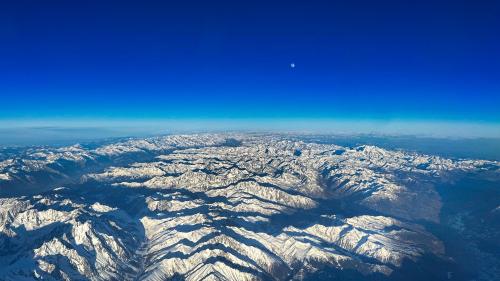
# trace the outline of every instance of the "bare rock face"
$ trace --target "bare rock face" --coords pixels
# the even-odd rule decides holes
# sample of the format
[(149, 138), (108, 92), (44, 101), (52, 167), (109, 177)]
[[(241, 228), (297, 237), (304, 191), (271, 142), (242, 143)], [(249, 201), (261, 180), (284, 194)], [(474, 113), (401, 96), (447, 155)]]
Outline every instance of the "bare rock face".
[[(15, 159), (7, 159), (0, 162), (0, 191), (5, 194), (26, 184), (30, 186), (23, 196), (0, 199), (0, 280), (170, 280), (296, 280), (305, 279), (323, 266), (353, 270), (365, 275), (378, 274), (390, 276), (405, 260), (416, 261), (425, 254), (446, 255), (442, 243), (421, 225), (422, 221), (438, 222), (441, 203), (433, 183), (446, 180), (448, 175), (462, 171), (480, 172), (486, 169), (498, 173), (499, 164), (495, 162), (466, 160), (461, 161), (365, 146), (351, 148), (293, 141), (282, 136), (236, 135), (188, 135), (126, 141), (89, 149), (79, 146), (29, 151)], [(37, 186), (41, 186), (39, 194), (32, 195)], [(24, 190), (16, 190), (15, 194), (22, 194)]]

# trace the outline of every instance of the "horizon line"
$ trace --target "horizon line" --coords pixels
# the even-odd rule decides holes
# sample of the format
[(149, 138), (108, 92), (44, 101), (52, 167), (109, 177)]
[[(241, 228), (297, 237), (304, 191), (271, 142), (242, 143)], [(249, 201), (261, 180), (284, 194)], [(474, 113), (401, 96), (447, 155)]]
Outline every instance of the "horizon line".
[(410, 135), (432, 137), (456, 137), (469, 138), (473, 137), (500, 138), (500, 122), (459, 121), (445, 120), (371, 119), (309, 118), (169, 118), (156, 119), (148, 118), (106, 118), (90, 118), (86, 119), (80, 118), (71, 118), (33, 119), (0, 120), (0, 130), (31, 129), (100, 129), (126, 132), (128, 130), (133, 134), (153, 134), (179, 132), (253, 131), (258, 132), (290, 132), (315, 133), (397, 135)]

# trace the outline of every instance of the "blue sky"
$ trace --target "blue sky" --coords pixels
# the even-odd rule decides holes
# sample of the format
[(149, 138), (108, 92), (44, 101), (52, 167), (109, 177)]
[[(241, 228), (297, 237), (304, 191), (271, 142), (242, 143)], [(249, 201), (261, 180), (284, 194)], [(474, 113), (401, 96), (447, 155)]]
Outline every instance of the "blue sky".
[(318, 119), (379, 121), (404, 120), (430, 122), (462, 122), (500, 124), (500, 2), (494, 1), (163, 1), (20, 1), (2, 4), (0, 11), (0, 121), (9, 122), (32, 120), (95, 120), (228, 119), (305, 120)]

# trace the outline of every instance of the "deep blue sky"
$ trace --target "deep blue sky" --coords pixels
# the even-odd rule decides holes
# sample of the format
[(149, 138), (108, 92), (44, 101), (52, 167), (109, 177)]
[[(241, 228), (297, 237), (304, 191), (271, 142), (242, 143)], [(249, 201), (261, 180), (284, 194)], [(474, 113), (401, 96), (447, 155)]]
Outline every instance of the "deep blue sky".
[(70, 119), (91, 118), (135, 119), (141, 118), (301, 118), (449, 120), (500, 123), (500, 1), (402, 1), (214, 1), (16, 1), (1, 2), (0, 16), (0, 120), (54, 118)]

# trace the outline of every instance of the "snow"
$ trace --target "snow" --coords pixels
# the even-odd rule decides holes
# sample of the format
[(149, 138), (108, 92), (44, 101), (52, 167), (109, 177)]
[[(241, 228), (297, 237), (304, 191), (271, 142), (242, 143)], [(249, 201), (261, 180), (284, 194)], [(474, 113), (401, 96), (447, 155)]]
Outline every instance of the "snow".
[[(164, 280), (179, 275), (188, 280), (248, 280), (291, 275), (297, 280), (315, 270), (315, 263), (325, 263), (340, 269), (349, 268), (368, 274), (376, 272), (388, 275), (400, 266), (405, 259), (417, 260), (424, 254), (444, 254), (442, 243), (420, 225), (422, 221), (436, 222), (439, 217), (441, 202), (431, 182), (445, 180), (447, 174), (459, 171), (477, 172), (485, 165), (500, 167), (497, 162), (477, 160), (453, 160), (427, 155), (387, 150), (372, 145), (351, 148), (291, 140), (279, 135), (213, 134), (194, 134), (130, 140), (105, 145), (92, 150), (77, 146), (57, 149), (43, 148), (0, 163), (0, 179), (2, 184), (30, 184), (36, 186), (40, 172), (54, 180), (54, 187), (59, 186), (67, 179), (77, 187), (48, 189), (46, 193), (0, 200), (0, 245), (9, 245), (13, 250), (0, 259), (0, 271), (9, 281), (35, 275), (47, 279), (77, 279), (82, 276), (90, 280)], [(362, 213), (346, 217), (318, 206), (329, 199), (349, 202), (353, 206), (362, 206), (377, 212), (377, 216)], [(240, 146), (224, 146), (231, 139), (241, 141)], [(66, 166), (77, 165), (79, 173), (69, 173)], [(96, 161), (109, 164), (95, 170)], [(300, 270), (292, 270), (297, 264), (304, 265)]]

